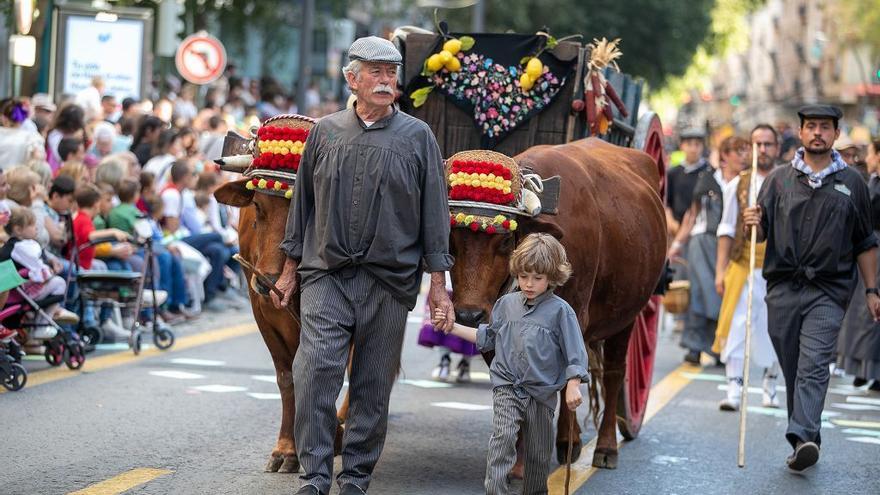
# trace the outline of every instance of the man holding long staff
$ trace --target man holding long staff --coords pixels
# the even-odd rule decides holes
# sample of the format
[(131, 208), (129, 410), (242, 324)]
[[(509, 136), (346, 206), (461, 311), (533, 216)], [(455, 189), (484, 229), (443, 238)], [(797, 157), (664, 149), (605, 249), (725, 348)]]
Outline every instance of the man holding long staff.
[(873, 232), (868, 188), (862, 178), (845, 164), (832, 146), (839, 134), (838, 123), (843, 113), (834, 106), (808, 105), (798, 111), (800, 122), (799, 136), (804, 146), (798, 150), (790, 166), (782, 166), (773, 171), (763, 184), (757, 204), (744, 212), (743, 224), (746, 229), (756, 228), (756, 241), (767, 241), (763, 275), (767, 282), (768, 329), (786, 381), (788, 424), (786, 438), (795, 451), (787, 458), (787, 466), (794, 472), (802, 472), (819, 460), (821, 415), (830, 377), (829, 365), (833, 360), (837, 337), (843, 317), (856, 283), (856, 264), (865, 283), (868, 308), (875, 320), (880, 320), (880, 290), (876, 287), (877, 240)]

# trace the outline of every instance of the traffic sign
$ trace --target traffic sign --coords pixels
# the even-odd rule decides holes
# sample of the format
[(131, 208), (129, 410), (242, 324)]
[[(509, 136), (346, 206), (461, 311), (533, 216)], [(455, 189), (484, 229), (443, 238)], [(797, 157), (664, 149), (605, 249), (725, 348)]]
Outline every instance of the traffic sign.
[(184, 79), (194, 84), (207, 84), (212, 82), (222, 75), (226, 66), (226, 52), (222, 43), (214, 37), (204, 32), (200, 32), (189, 36), (182, 41), (177, 50), (175, 60), (177, 70)]

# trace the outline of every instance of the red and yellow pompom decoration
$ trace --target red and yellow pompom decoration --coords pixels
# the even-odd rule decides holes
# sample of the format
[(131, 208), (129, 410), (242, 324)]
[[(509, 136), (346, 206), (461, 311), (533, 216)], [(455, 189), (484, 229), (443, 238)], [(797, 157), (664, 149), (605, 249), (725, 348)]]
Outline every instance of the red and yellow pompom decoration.
[(278, 192), (278, 194), (283, 194), (286, 199), (291, 199), (293, 194), (293, 190), (290, 185), (282, 181), (278, 180), (268, 179), (254, 178), (245, 184), (246, 189), (250, 190), (254, 190), (258, 189), (263, 190), (273, 190)]
[(305, 129), (271, 126), (264, 126), (257, 131), (259, 156), (253, 160), (253, 167), (266, 169), (298, 171), (302, 153), (309, 131)]
[(500, 164), (485, 161), (465, 160), (454, 160), (451, 165), (448, 179), (450, 188), (449, 193), (449, 199), (482, 202), (502, 205), (515, 203), (515, 196), (512, 192), (512, 170)]
[(450, 223), (452, 227), (457, 227), (468, 228), (475, 232), (484, 232), (488, 234), (504, 233), (516, 231), (518, 224), (516, 220), (508, 218), (500, 214), (493, 217), (489, 217), (467, 214), (459, 212), (450, 214)]

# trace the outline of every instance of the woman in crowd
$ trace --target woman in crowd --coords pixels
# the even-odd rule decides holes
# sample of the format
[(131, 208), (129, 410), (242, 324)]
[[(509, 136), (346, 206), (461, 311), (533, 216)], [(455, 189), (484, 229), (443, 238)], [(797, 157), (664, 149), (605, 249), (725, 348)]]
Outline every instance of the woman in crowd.
[(40, 134), (21, 126), (28, 119), (28, 110), (22, 101), (10, 98), (0, 100), (0, 151), (0, 171), (25, 163), (34, 158), (41, 159), (45, 156), (44, 147), (44, 140)]
[(717, 357), (711, 352), (722, 297), (715, 290), (715, 271), (717, 251), (716, 231), (723, 212), (723, 187), (742, 171), (749, 152), (748, 142), (742, 138), (731, 136), (722, 141), (719, 151), (719, 167), (701, 172), (696, 184), (691, 205), (684, 217), (668, 253), (670, 259), (679, 258), (682, 245), (687, 245), (688, 275), (690, 283), (690, 300), (683, 333), (680, 345), (688, 351), (684, 361), (699, 364), (701, 352)]
[(130, 150), (135, 154), (141, 166), (144, 166), (155, 154), (154, 148), (159, 138), (160, 133), (166, 126), (164, 122), (157, 117), (150, 115), (145, 115), (141, 119), (138, 124), (132, 143)]
[(52, 168), (53, 173), (60, 169), (64, 161), (59, 154), (58, 146), (62, 139), (67, 138), (79, 138), (85, 143), (87, 139), (84, 110), (76, 104), (69, 103), (62, 106), (59, 110), (54, 121), (49, 130), (46, 144), (47, 152), (47, 160)]

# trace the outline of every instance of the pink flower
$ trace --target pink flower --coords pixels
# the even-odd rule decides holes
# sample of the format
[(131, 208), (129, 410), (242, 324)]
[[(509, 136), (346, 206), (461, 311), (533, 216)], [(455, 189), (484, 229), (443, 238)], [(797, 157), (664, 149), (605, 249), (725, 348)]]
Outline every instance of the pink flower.
[(487, 112), (487, 116), (491, 119), (493, 119), (497, 118), (499, 114), (498, 114), (497, 110), (493, 107), (490, 107)]

